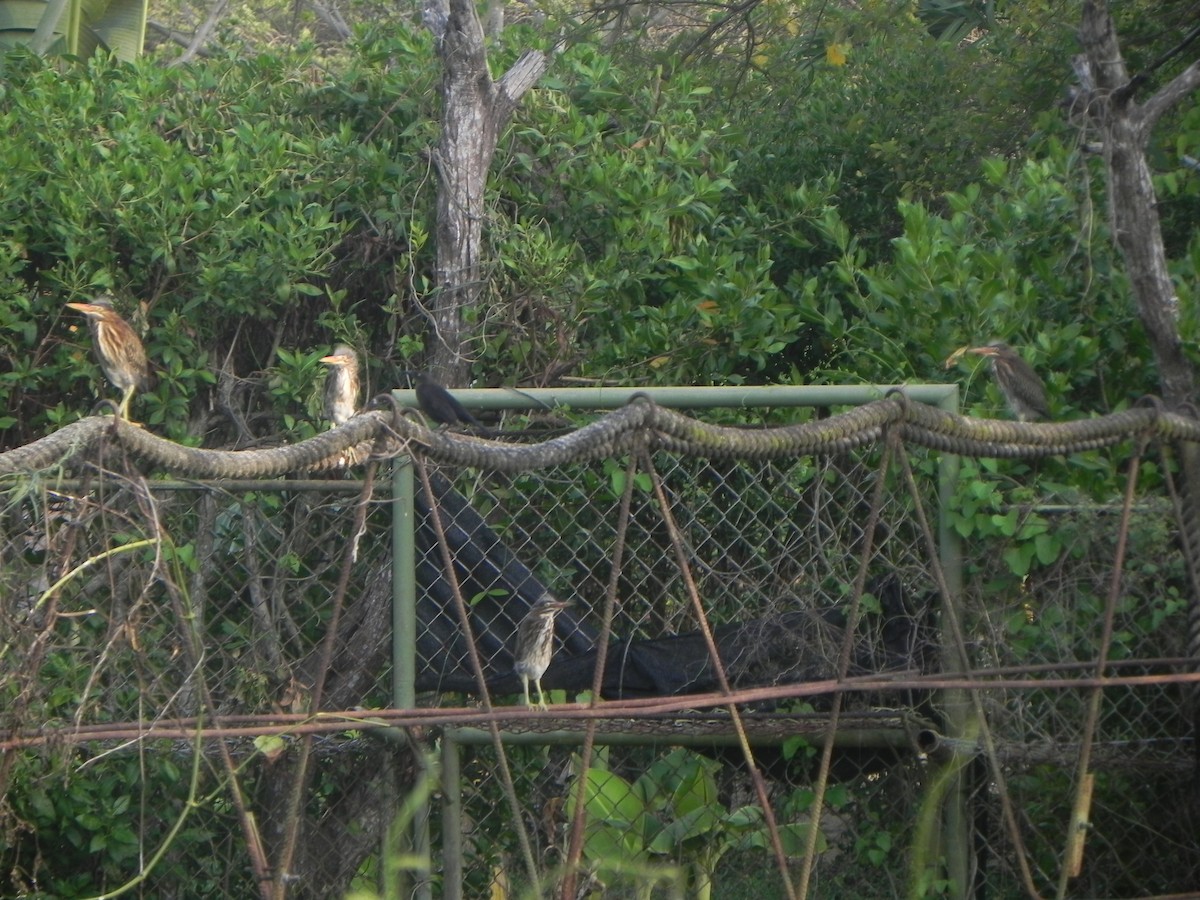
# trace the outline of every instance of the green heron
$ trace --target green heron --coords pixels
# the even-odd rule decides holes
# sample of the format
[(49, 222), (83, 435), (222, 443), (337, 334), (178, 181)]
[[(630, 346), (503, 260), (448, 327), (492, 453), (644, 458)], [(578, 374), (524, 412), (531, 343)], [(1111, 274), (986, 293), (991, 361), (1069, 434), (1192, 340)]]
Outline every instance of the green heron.
[(547, 592), (537, 600), (518, 625), (514, 655), (514, 670), (522, 679), (525, 706), (531, 706), (528, 687), (530, 679), (534, 681), (539, 698), (538, 707), (543, 710), (547, 708), (540, 681), (550, 663), (553, 651), (555, 617), (561, 610), (570, 606), (570, 602), (559, 600)]
[(151, 385), (146, 354), (140, 339), (130, 326), (113, 309), (111, 295), (104, 294), (90, 302), (68, 303), (68, 307), (83, 313), (87, 318), (95, 352), (108, 380), (124, 394), (117, 413), (122, 418), (129, 420), (129, 405), (136, 390), (148, 390)]
[(353, 349), (345, 345), (338, 345), (331, 355), (323, 357), (319, 360), (330, 367), (325, 386), (324, 405), (324, 415), (335, 427), (343, 424), (355, 414), (358, 408), (360, 390), (358, 357)]
[(965, 352), (987, 357), (995, 381), (1005, 398), (1011, 412), (1021, 421), (1025, 422), (1050, 417), (1045, 385), (1030, 365), (1012, 348), (1002, 341), (994, 341), (985, 346), (970, 348)]
[(481, 427), (481, 423), (457, 401), (449, 391), (426, 374), (418, 374), (415, 391), (419, 407), (426, 416), (438, 423), (445, 425), (465, 424)]

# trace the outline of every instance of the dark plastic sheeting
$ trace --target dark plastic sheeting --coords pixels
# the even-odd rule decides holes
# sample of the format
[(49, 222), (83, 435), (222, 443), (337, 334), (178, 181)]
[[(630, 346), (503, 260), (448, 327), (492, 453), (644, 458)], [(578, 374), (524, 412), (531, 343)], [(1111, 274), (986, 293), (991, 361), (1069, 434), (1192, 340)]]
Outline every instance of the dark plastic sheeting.
[[(520, 680), (514, 673), (511, 649), (517, 624), (546, 589), (446, 479), (434, 474), (432, 481), (462, 594), (469, 605), (472, 627), (491, 693), (520, 693)], [(834, 677), (844, 623), (838, 610), (798, 609), (776, 616), (723, 627), (714, 632), (718, 651), (734, 686), (804, 682)], [(476, 682), (454, 607), (453, 592), (440, 563), (441, 558), (424, 493), (418, 491), (417, 566), (418, 593), (417, 690), (476, 693)], [(613, 642), (608, 650), (602, 693), (609, 699), (701, 693), (719, 689), (702, 634), (690, 633), (665, 638)], [(929, 667), (931, 643), (925, 625), (928, 603), (914, 610), (897, 577), (886, 575), (874, 577), (867, 589), (880, 600), (884, 621), (862, 632), (879, 634), (878, 641), (857, 640), (850, 674)], [(543, 689), (587, 690), (593, 685), (596, 633), (570, 608), (556, 617), (556, 654), (542, 681)]]

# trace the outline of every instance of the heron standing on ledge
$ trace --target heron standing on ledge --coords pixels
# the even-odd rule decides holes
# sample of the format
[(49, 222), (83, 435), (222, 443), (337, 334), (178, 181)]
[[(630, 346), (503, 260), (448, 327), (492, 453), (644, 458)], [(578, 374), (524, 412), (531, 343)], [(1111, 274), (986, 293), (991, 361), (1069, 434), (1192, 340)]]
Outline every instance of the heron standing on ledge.
[(331, 422), (333, 427), (340, 426), (350, 419), (358, 410), (360, 387), (358, 357), (353, 349), (345, 345), (338, 345), (331, 355), (320, 358), (320, 362), (330, 367), (325, 386), (324, 405), (324, 415)]
[(142, 342), (127, 322), (114, 311), (111, 294), (103, 294), (90, 302), (72, 302), (65, 305), (84, 314), (87, 318), (95, 353), (107, 378), (123, 395), (118, 411), (119, 417), (129, 421), (129, 407), (135, 390), (147, 391), (151, 386), (147, 358)]
[(534, 681), (538, 696), (538, 709), (546, 710), (547, 706), (540, 682), (551, 661), (553, 650), (555, 616), (563, 609), (571, 606), (571, 602), (559, 600), (546, 592), (536, 602), (518, 625), (514, 655), (514, 670), (522, 679), (525, 706), (531, 706), (528, 687), (530, 679)]
[(1002, 341), (994, 341), (985, 346), (970, 348), (965, 352), (987, 357), (994, 380), (1004, 396), (1011, 412), (1023, 423), (1049, 417), (1049, 411), (1046, 390), (1042, 380), (1018, 352)]

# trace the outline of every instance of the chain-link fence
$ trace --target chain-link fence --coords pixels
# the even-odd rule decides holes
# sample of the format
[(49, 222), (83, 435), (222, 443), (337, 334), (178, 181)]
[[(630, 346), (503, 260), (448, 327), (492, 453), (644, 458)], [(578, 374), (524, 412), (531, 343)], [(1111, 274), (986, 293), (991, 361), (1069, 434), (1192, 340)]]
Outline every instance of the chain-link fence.
[[(45, 472), (4, 482), (0, 541), (3, 767), (0, 771), (0, 894), (86, 897), (130, 883), (145, 896), (340, 896), (350, 888), (446, 897), (549, 895), (574, 870), (576, 896), (1028, 896), (1140, 896), (1186, 892), (1200, 884), (1200, 844), (1192, 737), (1185, 713), (1187, 582), (1164, 460), (1143, 462), (1137, 503), (1127, 515), (1116, 498), (1067, 495), (1061, 460), (966, 462), (959, 478), (955, 459), (887, 436), (819, 455), (694, 455), (646, 433), (602, 457), (512, 473), (431, 465), (416, 444), (388, 467), (320, 478), (204, 483), (148, 480), (113, 446), (98, 444), (67, 479)], [(550, 709), (525, 709), (514, 665), (520, 622), (546, 592), (573, 603), (554, 619), (553, 658), (540, 680)], [(1118, 447), (1085, 462), (1110, 474), (1130, 470), (1129, 451)], [(812, 410), (773, 410), (750, 428), (818, 418)]]
[[(275, 826), (288, 804), (283, 766), (270, 763), (285, 747), (254, 733), (262, 717), (308, 710), (358, 500), (358, 485), (339, 481), (203, 484), (148, 481), (119, 459), (96, 459), (84, 478), (25, 477), (5, 494), (2, 555), (3, 732), (38, 739), (32, 749), (6, 752), (3, 773), (3, 895), (87, 896), (116, 887), (145, 870), (144, 896), (254, 896), (249, 848), (253, 817), (262, 831)], [(390, 704), (388, 606), (358, 602), (342, 622), (342, 633), (379, 632), (378, 647), (339, 648), (324, 686), (324, 708)], [(349, 575), (355, 593), (367, 598), (378, 581), (390, 602), (390, 512), (372, 507)], [(351, 791), (359, 775), (343, 768), (361, 752), (355, 741), (326, 739), (315, 755), (329, 755), (307, 803), (328, 803), (326, 777), (343, 781), (336, 792)], [(358, 649), (378, 659), (367, 679), (337, 658)], [(154, 726), (170, 722), (172, 738), (145, 738)]]

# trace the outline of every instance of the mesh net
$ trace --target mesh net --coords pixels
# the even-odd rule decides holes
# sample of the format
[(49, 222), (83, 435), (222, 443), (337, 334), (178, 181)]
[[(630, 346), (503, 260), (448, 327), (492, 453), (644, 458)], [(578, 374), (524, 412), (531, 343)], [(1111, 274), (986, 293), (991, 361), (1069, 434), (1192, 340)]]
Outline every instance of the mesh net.
[[(0, 726), (6, 742), (0, 775), (0, 893), (89, 896), (138, 879), (146, 896), (258, 896), (282, 881), (288, 896), (323, 897), (404, 880), (436, 895), (518, 895), (537, 879), (544, 892), (562, 876), (580, 798), (584, 824), (579, 888), (613, 896), (676, 896), (710, 883), (715, 897), (786, 895), (772, 842), (776, 836), (794, 884), (819, 810), (810, 895), (880, 897), (943, 893), (1015, 896), (1055, 890), (1071, 834), (1082, 753), (1093, 780), (1082, 866), (1064, 896), (1132, 896), (1185, 892), (1200, 882), (1193, 746), (1185, 703), (1187, 580), (1165, 487), (1150, 476), (1130, 517), (1111, 505), (1063, 501), (1052, 462), (1007, 461), (966, 473), (949, 504), (939, 502), (940, 456), (917, 447), (902, 448), (917, 489), (881, 443), (848, 453), (759, 461), (702, 459), (664, 451), (510, 475), (430, 466), (431, 497), (417, 483), (414, 569), (399, 564), (392, 480), (333, 475), (326, 479), (204, 483), (149, 480), (119, 454), (97, 447), (77, 477), (27, 476), (5, 482), (0, 520)], [(532, 604), (546, 592), (574, 603), (555, 619), (544, 715), (526, 712), (513, 668), (516, 630)], [(395, 710), (394, 596), (404, 584), (416, 586), (416, 710)], [(585, 761), (574, 700), (590, 698), (601, 635), (609, 633), (595, 752)], [(726, 677), (755, 752), (750, 768), (723, 703), (694, 696), (718, 690)], [(439, 816), (414, 818), (411, 806), (435, 788), (437, 764), (447, 767)], [(964, 645), (957, 647), (938, 585), (963, 586), (954, 600)], [(1103, 655), (1115, 680), (1098, 694), (1090, 682)], [(501, 756), (485, 724), (507, 715)], [(1124, 566), (1114, 567), (1123, 527), (1129, 543)]]

